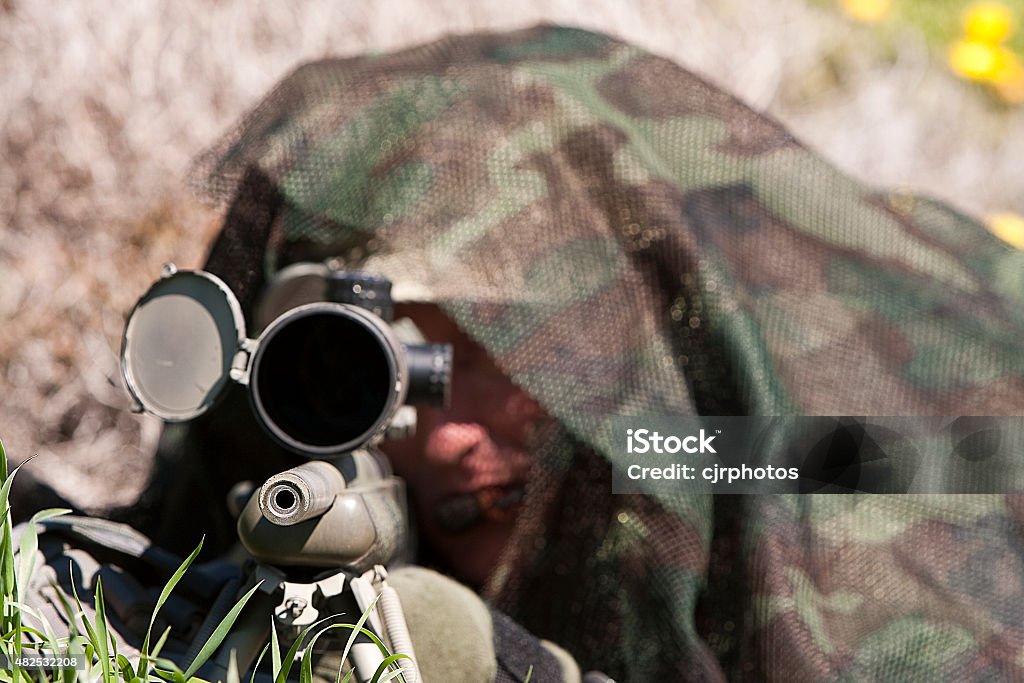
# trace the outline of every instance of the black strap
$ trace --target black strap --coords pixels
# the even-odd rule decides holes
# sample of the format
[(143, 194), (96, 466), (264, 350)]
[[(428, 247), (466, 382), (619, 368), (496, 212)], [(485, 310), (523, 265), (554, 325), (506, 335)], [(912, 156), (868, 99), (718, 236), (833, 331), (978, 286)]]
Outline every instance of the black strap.
[[(133, 570), (140, 576), (147, 575), (159, 584), (165, 583), (179, 567), (184, 559), (151, 544), (147, 537), (127, 525), (102, 519), (73, 515), (66, 515), (40, 522), (47, 533), (57, 534), (72, 541), (74, 546), (85, 549), (102, 563), (112, 563), (129, 571)], [(219, 593), (225, 582), (239, 573), (239, 569), (227, 562), (215, 562), (191, 566), (179, 582), (179, 591), (186, 593), (201, 604), (209, 604)]]
[(494, 646), (497, 663), (497, 673), (494, 683), (520, 683), (525, 680), (532, 666), (531, 683), (561, 683), (565, 680), (561, 667), (555, 656), (541, 645), (540, 641), (507, 616), (491, 609), (494, 637)]

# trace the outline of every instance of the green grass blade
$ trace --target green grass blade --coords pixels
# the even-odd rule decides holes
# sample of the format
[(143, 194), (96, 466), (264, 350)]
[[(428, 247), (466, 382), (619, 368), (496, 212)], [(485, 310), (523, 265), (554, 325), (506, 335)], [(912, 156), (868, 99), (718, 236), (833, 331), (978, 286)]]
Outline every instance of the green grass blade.
[(317, 621), (304, 629), (295, 640), (282, 661), (282, 667), (275, 678), (275, 683), (285, 683), (295, 659), (296, 654), (307, 635), (320, 625), (334, 618), (335, 617), (331, 616)]
[[(386, 657), (392, 654), (376, 634), (364, 628), (360, 628), (359, 630), (376, 644), (382, 655)], [(354, 628), (350, 625), (345, 625), (349, 628)]]
[[(16, 592), (16, 586), (14, 582), (13, 555), (13, 532), (10, 520), (10, 510), (5, 510), (2, 515), (3, 522), (2, 535), (0, 539), (0, 582), (0, 590), (3, 596), (13, 596)], [(3, 616), (7, 616), (5, 609)]]
[(108, 630), (108, 639), (110, 647), (110, 657), (112, 662), (116, 663), (119, 656), (119, 653), (117, 649), (117, 640), (116, 633), (112, 630)]
[(393, 664), (401, 659), (407, 659), (412, 660), (409, 655), (402, 653), (396, 653), (385, 658), (378, 667), (370, 681), (374, 683), (389, 681), (402, 676), (404, 672), (400, 667), (396, 670), (389, 672), (384, 678), (380, 678), (385, 675), (385, 671)]
[(136, 678), (135, 671), (132, 666), (130, 660), (122, 654), (123, 655), (117, 655), (116, 660), (120, 670), (120, 674), (123, 680), (130, 681)]
[(100, 678), (99, 665), (95, 653), (95, 649), (92, 644), (87, 642), (83, 648), (83, 655), (86, 666), (86, 672), (85, 676), (87, 679), (94, 680)]
[(152, 629), (159, 611), (188, 568), (196, 558), (202, 549), (205, 537), (203, 537), (193, 552), (186, 558), (164, 586), (154, 607), (143, 643), (141, 650), (142, 656), (145, 659), (149, 658), (149, 645)]
[(22, 624), (22, 631), (33, 631), (38, 634), (42, 641), (46, 643), (55, 654), (60, 654), (61, 650), (59, 639), (45, 616), (35, 609), (27, 605), (20, 605), (18, 609), (21, 609), (23, 615), (27, 614), (37, 621), (43, 633), (39, 635), (39, 631), (26, 627)]
[(153, 663), (152, 674), (148, 676), (148, 680), (163, 681), (169, 681), (172, 683), (186, 683), (186, 678), (176, 663), (165, 658), (152, 658)]
[(371, 679), (371, 683), (385, 683), (396, 679), (400, 679), (404, 682), (405, 680), (404, 675), (404, 671), (400, 669), (396, 669), (379, 678), (375, 678)]
[(312, 637), (303, 654), (300, 666), (299, 679), (299, 683), (312, 683), (312, 663), (313, 646), (320, 635), (326, 631), (330, 630), (330, 626)]
[[(0, 488), (0, 509), (4, 510), (2, 517), (2, 533), (0, 533), (0, 594), (5, 602), (0, 619), (0, 630), (7, 631), (13, 628), (16, 632), (20, 631), (20, 613), (14, 609), (10, 609), (6, 601), (18, 600), (20, 596), (18, 589), (13, 546), (13, 528), (10, 509), (8, 503), (11, 486), (20, 466), (7, 474), (6, 457), (0, 443), (0, 459), (3, 463), (4, 482)], [(15, 642), (15, 654), (20, 654), (20, 632)], [(11, 668), (15, 677), (19, 677), (19, 669), (15, 666)]]
[[(4, 678), (5, 681), (9, 680), (13, 682), (24, 680), (28, 680), (31, 681), (27, 673), (13, 666), (10, 670), (4, 671), (4, 674), (8, 674), (9, 678)], [(14, 657), (13, 642), (6, 642), (1, 644), (4, 656), (8, 661), (12, 661)]]
[[(112, 664), (116, 665), (117, 660), (119, 655), (117, 647), (117, 637), (115, 631), (111, 630), (105, 623), (105, 627), (107, 631), (107, 638), (109, 645), (109, 657)], [(104, 620), (106, 620), (105, 609), (104, 611)], [(115, 672), (116, 674), (116, 667)]]
[(38, 534), (36, 525), (45, 520), (69, 514), (72, 510), (59, 508), (42, 510), (33, 515), (29, 522), (25, 527), (20, 540), (19, 555), (19, 561), (17, 569), (17, 577), (18, 595), (23, 596), (27, 594), (27, 588), (33, 572), (38, 548)]
[(300, 666), (299, 683), (312, 683), (312, 657), (315, 643), (319, 638), (332, 629), (342, 627), (348, 625), (335, 624), (323, 628), (312, 636), (304, 651)]
[(12, 530), (9, 521), (9, 516), (5, 515), (0, 534), (0, 595), (5, 601), (0, 618), (0, 630), (7, 631), (13, 628), (16, 614), (10, 612), (7, 606), (8, 602), (19, 598), (13, 567), (14, 561), (12, 548)]
[(35, 637), (27, 640), (23, 638), (22, 647), (28, 647), (35, 650), (42, 651), (47, 651), (49, 643), (45, 635), (37, 629), (22, 625), (21, 634)]
[(146, 659), (146, 661), (154, 660), (158, 657), (168, 638), (170, 630), (170, 625), (164, 629), (162, 634), (159, 638)]
[(529, 683), (532, 678), (533, 672), (533, 667), (534, 666), (530, 665), (527, 672), (526, 676), (524, 679), (523, 683)]
[(105, 648), (98, 647), (99, 639), (96, 629), (87, 616), (75, 588), (72, 565), (70, 570), (72, 594), (78, 609), (76, 616), (82, 623), (86, 630), (84, 653), (88, 668), (85, 677), (91, 680), (100, 679), (104, 681), (109, 681), (109, 661), (106, 657)]
[(256, 673), (259, 669), (263, 658), (267, 653), (271, 646), (271, 644), (267, 643), (262, 650), (259, 655), (253, 667), (252, 672), (250, 679), (250, 683), (255, 683), (255, 679)]
[(94, 600), (95, 616), (95, 630), (98, 640), (96, 647), (102, 668), (104, 682), (111, 680), (110, 653), (108, 640), (109, 634), (106, 619), (101, 577), (97, 576)]
[[(353, 628), (353, 632), (356, 632), (352, 626), (347, 624), (335, 624), (326, 627), (319, 631), (311, 638), (309, 643), (306, 647), (300, 665), (299, 683), (311, 683), (312, 679), (312, 658), (315, 642), (322, 636), (329, 631), (338, 628)], [(346, 656), (341, 657), (343, 667)]]
[(73, 566), (71, 572), (71, 580), (72, 594), (77, 607), (78, 611), (76, 616), (80, 619), (86, 630), (86, 635), (90, 645), (95, 652), (97, 639), (96, 633), (83, 608), (74, 583), (73, 572)]
[[(81, 642), (82, 639), (78, 632), (77, 619), (64, 591), (55, 581), (51, 581), (51, 587), (60, 604), (61, 609), (67, 618), (69, 634), (67, 640), (67, 649), (78, 648), (84, 659), (84, 647)], [(78, 672), (73, 669), (64, 669), (62, 675), (63, 683), (72, 683), (78, 679)]]
[(275, 622), (272, 616), (271, 621), (271, 639), (270, 643), (271, 649), (272, 677), (276, 680), (281, 670), (281, 657), (280, 646), (277, 634)]
[(262, 580), (254, 586), (242, 597), (236, 603), (220, 622), (211, 636), (203, 646), (194, 660), (185, 671), (185, 678), (191, 677), (209, 658), (224, 639), (244, 607), (254, 593), (261, 586)]
[(69, 652), (73, 651), (80, 654), (84, 653), (84, 650), (88, 643), (86, 639), (80, 635), (76, 634), (69, 636), (66, 640), (66, 647)]
[[(5, 510), (5, 517), (9, 518), (10, 513), (9, 500), (9, 496), (13, 481), (17, 473), (25, 463), (25, 461), (12, 470), (8, 475), (4, 477), (2, 486), (0, 486), (0, 509)], [(1, 458), (4, 462), (4, 468), (6, 472), (6, 463), (5, 459)]]
[(360, 617), (350, 635), (341, 656), (342, 661), (346, 660), (358, 634), (371, 613), (375, 608), (376, 604), (379, 599), (380, 595), (378, 594)]
[[(27, 615), (45, 624), (45, 618), (40, 612), (31, 606), (17, 600), (5, 600), (5, 605), (15, 608), (23, 615)], [(22, 632), (31, 632), (38, 633), (37, 630), (27, 626), (23, 623), (21, 627)]]
[[(342, 658), (342, 666), (347, 658), (355, 635), (362, 633), (373, 641), (385, 658), (391, 656), (391, 654), (381, 640), (372, 632), (358, 624), (334, 624), (324, 628), (313, 636), (304, 653), (300, 673), (300, 683), (304, 683), (311, 680), (311, 655), (314, 642), (326, 632), (333, 629), (350, 629), (354, 636), (350, 636), (349, 643), (344, 650)], [(365, 621), (365, 617), (370, 613), (368, 609), (359, 622)]]
[[(81, 646), (81, 636), (73, 635), (66, 639), (65, 648), (65, 653), (78, 655), (84, 659), (84, 647)], [(78, 678), (78, 670), (71, 668), (63, 668), (61, 671), (61, 683), (74, 683)]]
[(74, 668), (65, 667), (60, 670), (60, 677), (59, 679), (60, 683), (74, 683), (77, 678), (77, 672)]
[(186, 678), (179, 670), (170, 670), (154, 668), (153, 673), (161, 680), (166, 681), (169, 683), (186, 683)]
[(67, 595), (61, 587), (56, 582), (51, 580), (50, 585), (60, 604), (60, 607), (68, 621), (69, 634), (69, 638), (74, 638), (79, 635), (77, 627), (77, 616), (75, 612), (68, 601)]

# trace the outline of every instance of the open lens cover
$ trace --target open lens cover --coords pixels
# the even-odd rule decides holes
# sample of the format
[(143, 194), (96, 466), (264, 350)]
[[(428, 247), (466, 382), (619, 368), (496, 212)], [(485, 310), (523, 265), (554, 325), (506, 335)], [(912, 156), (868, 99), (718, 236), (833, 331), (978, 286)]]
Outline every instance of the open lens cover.
[(146, 411), (169, 421), (189, 420), (208, 411), (230, 381), (232, 364), (245, 339), (245, 324), (239, 303), (227, 285), (217, 277), (202, 271), (177, 271), (168, 268), (168, 274), (156, 282), (139, 301), (129, 316), (122, 344), (122, 370), (129, 390)]

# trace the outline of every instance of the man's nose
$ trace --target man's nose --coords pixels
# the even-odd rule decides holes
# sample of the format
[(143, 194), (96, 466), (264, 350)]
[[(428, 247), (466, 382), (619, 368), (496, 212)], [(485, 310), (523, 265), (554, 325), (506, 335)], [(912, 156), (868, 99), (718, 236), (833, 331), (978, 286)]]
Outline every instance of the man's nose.
[(459, 463), (465, 455), (482, 443), (487, 437), (487, 432), (484, 426), (476, 423), (445, 420), (429, 433), (425, 455), (431, 460), (438, 464), (454, 465)]

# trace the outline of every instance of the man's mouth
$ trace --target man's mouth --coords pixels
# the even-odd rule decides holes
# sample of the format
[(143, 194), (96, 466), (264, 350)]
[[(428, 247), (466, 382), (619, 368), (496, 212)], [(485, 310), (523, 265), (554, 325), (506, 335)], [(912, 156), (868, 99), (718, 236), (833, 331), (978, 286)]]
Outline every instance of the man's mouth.
[(473, 492), (451, 495), (442, 499), (435, 509), (435, 519), (442, 531), (451, 534), (459, 534), (484, 521), (504, 522), (512, 519), (520, 507), (525, 494), (525, 485), (520, 483), (485, 487)]

